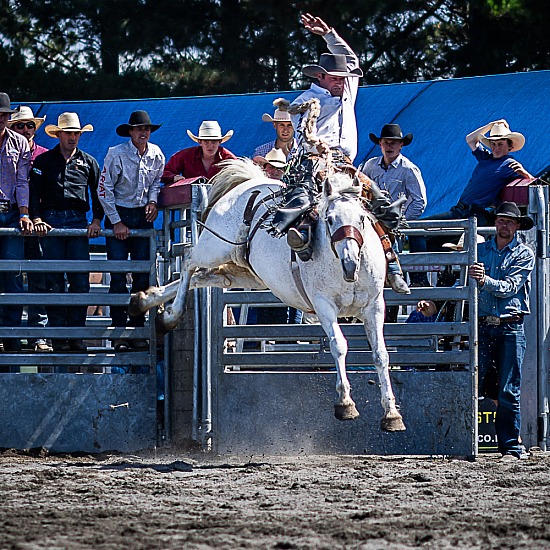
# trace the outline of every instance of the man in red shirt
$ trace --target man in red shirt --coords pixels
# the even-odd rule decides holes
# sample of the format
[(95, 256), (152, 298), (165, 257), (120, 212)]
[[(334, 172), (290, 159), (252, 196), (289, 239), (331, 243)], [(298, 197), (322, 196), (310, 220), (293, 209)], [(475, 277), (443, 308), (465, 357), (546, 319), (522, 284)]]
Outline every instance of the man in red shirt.
[(237, 158), (232, 153), (220, 145), (229, 140), (233, 134), (233, 130), (229, 130), (223, 137), (218, 121), (202, 121), (197, 136), (187, 129), (188, 136), (200, 145), (181, 150), (172, 155), (165, 167), (161, 180), (165, 184), (173, 183), (185, 178), (202, 177), (209, 179), (220, 171), (218, 163), (223, 160)]

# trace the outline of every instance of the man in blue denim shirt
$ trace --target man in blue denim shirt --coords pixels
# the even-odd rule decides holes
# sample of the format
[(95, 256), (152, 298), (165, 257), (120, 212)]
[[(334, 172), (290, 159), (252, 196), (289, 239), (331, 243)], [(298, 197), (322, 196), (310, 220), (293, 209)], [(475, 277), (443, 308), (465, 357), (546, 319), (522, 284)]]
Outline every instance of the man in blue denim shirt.
[(492, 369), (496, 369), (498, 380), (498, 400), (495, 424), (499, 450), (506, 461), (521, 458), (520, 429), (521, 424), (520, 401), (521, 371), (526, 345), (523, 323), (524, 316), (530, 313), (529, 304), (530, 275), (535, 263), (534, 253), (529, 247), (517, 240), (516, 231), (532, 229), (533, 225), (531, 218), (523, 216), (514, 202), (504, 202), (496, 209), (496, 237), (478, 245), (478, 263), (469, 267), (469, 276), (477, 282), (479, 293), (479, 386), (483, 386), (484, 379)]

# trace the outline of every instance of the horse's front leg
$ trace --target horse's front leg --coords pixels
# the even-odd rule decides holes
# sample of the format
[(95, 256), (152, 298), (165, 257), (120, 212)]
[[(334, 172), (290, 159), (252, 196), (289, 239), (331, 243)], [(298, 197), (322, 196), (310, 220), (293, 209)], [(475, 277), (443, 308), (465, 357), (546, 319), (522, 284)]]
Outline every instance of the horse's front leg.
[(355, 419), (360, 415), (351, 396), (351, 386), (348, 379), (346, 369), (346, 358), (348, 347), (346, 340), (337, 321), (337, 311), (329, 304), (324, 301), (322, 305), (315, 303), (316, 311), (321, 324), (329, 339), (331, 353), (335, 361), (337, 372), (336, 390), (338, 395), (338, 398), (335, 404), (335, 415), (338, 420), (351, 420)]
[(381, 402), (385, 413), (381, 421), (381, 429), (385, 431), (403, 431), (406, 429), (401, 415), (397, 409), (389, 375), (389, 358), (383, 335), (384, 313), (384, 305), (383, 300), (381, 297), (379, 302), (368, 306), (363, 311), (363, 320), (366, 334), (372, 349), (373, 361), (377, 370), (381, 389)]

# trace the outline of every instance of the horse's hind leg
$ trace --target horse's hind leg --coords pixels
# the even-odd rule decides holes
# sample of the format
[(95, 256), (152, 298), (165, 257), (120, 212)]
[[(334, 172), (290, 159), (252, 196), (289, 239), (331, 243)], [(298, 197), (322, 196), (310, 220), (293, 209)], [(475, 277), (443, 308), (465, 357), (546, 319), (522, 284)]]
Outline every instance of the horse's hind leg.
[(336, 311), (329, 305), (321, 306), (316, 303), (315, 308), (321, 324), (329, 339), (331, 353), (335, 361), (337, 372), (337, 377), (336, 390), (338, 394), (338, 398), (335, 404), (335, 417), (340, 420), (355, 420), (359, 415), (351, 395), (351, 387), (347, 377), (345, 361), (348, 349), (347, 342), (338, 324), (337, 320)]
[(401, 415), (397, 409), (389, 375), (389, 357), (385, 345), (383, 334), (383, 324), (384, 320), (383, 309), (383, 302), (381, 299), (378, 304), (365, 308), (363, 312), (363, 320), (366, 333), (372, 349), (373, 360), (376, 367), (380, 383), (381, 391), (381, 402), (385, 413), (381, 421), (381, 429), (385, 431), (403, 431), (406, 429)]

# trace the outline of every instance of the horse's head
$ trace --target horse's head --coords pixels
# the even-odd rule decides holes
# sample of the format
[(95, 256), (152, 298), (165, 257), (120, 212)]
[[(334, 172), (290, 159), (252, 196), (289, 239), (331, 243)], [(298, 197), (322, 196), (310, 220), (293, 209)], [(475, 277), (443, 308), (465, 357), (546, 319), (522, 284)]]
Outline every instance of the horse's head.
[(321, 205), (320, 212), (327, 229), (332, 249), (335, 255), (341, 262), (344, 278), (348, 282), (353, 282), (357, 280), (360, 265), (365, 223), (368, 223), (367, 214), (360, 201), (361, 191), (361, 185), (359, 181), (345, 174), (337, 173), (325, 179), (323, 186), (323, 200)]

